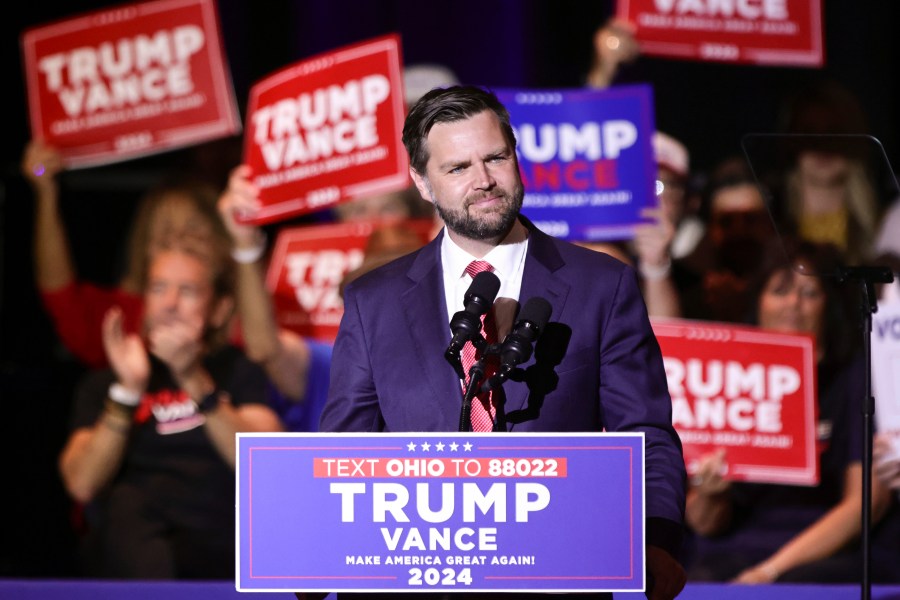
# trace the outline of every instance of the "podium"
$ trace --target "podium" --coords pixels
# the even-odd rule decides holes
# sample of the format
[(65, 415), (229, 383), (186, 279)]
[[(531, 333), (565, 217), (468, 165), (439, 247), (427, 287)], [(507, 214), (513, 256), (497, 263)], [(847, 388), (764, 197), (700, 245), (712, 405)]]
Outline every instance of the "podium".
[(241, 591), (366, 592), (467, 591), (516, 592), (570, 592), (641, 591), (645, 588), (644, 491), (644, 439), (641, 433), (495, 434), (492, 433), (429, 433), (327, 434), (321, 433), (237, 434), (236, 545), (236, 590)]

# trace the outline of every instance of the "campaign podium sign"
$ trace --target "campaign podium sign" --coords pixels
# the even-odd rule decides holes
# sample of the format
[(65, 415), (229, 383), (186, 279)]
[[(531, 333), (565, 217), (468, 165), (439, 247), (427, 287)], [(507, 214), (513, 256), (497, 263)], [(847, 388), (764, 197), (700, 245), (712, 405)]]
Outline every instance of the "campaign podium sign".
[(310, 58), (282, 69), (253, 85), (250, 94), (244, 145), (244, 162), (253, 168), (252, 182), (259, 188), (261, 208), (251, 220), (258, 225), (327, 208), (342, 201), (405, 189), (409, 184), (408, 159), (400, 141), (406, 108), (401, 67), (400, 38), (396, 35), (387, 35)]
[(617, 16), (636, 25), (636, 37), (642, 54), (682, 59), (781, 66), (821, 67), (824, 63), (823, 22), (821, 0), (775, 0), (723, 2), (719, 0), (617, 0)]
[(235, 97), (220, 38), (217, 12), (214, 0), (161, 0), (118, 6), (27, 30), (22, 39), (31, 133), (57, 148), (69, 169), (106, 164), (165, 151), (238, 133), (241, 128)]
[(332, 343), (336, 337), (343, 313), (343, 303), (339, 292), (342, 279), (362, 265), (370, 235), (383, 226), (402, 227), (419, 236), (423, 245), (429, 241), (434, 225), (432, 220), (418, 219), (385, 223), (379, 222), (353, 222), (304, 226), (280, 229), (275, 242), (266, 278), (267, 288), (272, 296), (276, 319), (280, 326), (304, 336)]
[(700, 457), (719, 448), (725, 448), (726, 478), (730, 480), (815, 486), (820, 478), (816, 440), (817, 414), (816, 375), (813, 338), (809, 335), (782, 333), (746, 326), (673, 319), (652, 319), (652, 326), (662, 351), (668, 386), (673, 404), (673, 424), (682, 441), (688, 474), (696, 473)]
[(573, 241), (603, 241), (631, 238), (636, 225), (649, 221), (640, 215), (643, 208), (656, 207), (655, 184), (657, 170), (651, 142), (654, 131), (652, 88), (646, 85), (631, 85), (602, 90), (497, 90), (497, 96), (508, 108), (517, 140), (517, 152), (525, 193), (522, 212), (541, 230), (556, 237)]
[(645, 588), (644, 539), (644, 434), (597, 433), (557, 434), (409, 433), (340, 434), (310, 433), (284, 434), (237, 434), (237, 551), (236, 588), (240, 591), (360, 592), (364, 591), (521, 592), (639, 591)]

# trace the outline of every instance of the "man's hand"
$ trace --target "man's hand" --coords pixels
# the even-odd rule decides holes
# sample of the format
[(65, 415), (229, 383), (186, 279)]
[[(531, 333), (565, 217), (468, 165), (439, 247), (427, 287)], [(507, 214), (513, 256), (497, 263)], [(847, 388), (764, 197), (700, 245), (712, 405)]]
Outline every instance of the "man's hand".
[(139, 394), (145, 391), (150, 376), (150, 365), (148, 355), (143, 343), (136, 333), (126, 334), (123, 327), (123, 313), (119, 307), (112, 307), (105, 313), (102, 325), (102, 332), (103, 342), (107, 357), (121, 384), (130, 391)]
[(680, 563), (666, 551), (656, 546), (648, 545), (646, 550), (647, 570), (652, 582), (646, 593), (647, 600), (672, 600), (681, 592), (686, 583), (686, 574)]
[(873, 463), (875, 473), (879, 480), (892, 489), (900, 491), (900, 456), (894, 448), (890, 437), (884, 434), (879, 434), (875, 436), (873, 443)]
[(56, 191), (56, 177), (63, 169), (63, 163), (59, 152), (53, 147), (40, 140), (33, 140), (26, 146), (21, 165), (21, 171), (26, 180), (31, 184), (37, 194), (43, 194)]
[(253, 249), (264, 243), (264, 237), (261, 229), (256, 226), (243, 223), (239, 219), (249, 217), (257, 213), (260, 208), (258, 188), (251, 182), (250, 178), (252, 171), (248, 165), (240, 165), (231, 171), (226, 189), (220, 197), (218, 203), (218, 209), (225, 225), (231, 235), (236, 249)]
[(204, 331), (204, 321), (199, 317), (190, 321), (178, 319), (169, 322), (154, 324), (148, 335), (148, 339), (151, 353), (158, 358), (168, 366), (176, 380), (180, 382), (189, 375), (200, 362), (204, 349), (203, 335)]
[(617, 73), (620, 64), (632, 62), (639, 56), (640, 48), (634, 36), (637, 28), (634, 24), (622, 19), (612, 18), (594, 33), (594, 50), (593, 65), (587, 79), (588, 85), (595, 88), (605, 88), (609, 86)]
[(777, 573), (764, 563), (762, 563), (753, 567), (743, 570), (731, 583), (744, 584), (752, 584), (750, 585), (772, 583), (777, 579)]
[(731, 488), (731, 482), (724, 478), (727, 468), (724, 448), (719, 448), (714, 451), (703, 455), (699, 458), (697, 472), (690, 478), (690, 483), (697, 492), (706, 496), (711, 496), (723, 493)]
[(641, 211), (641, 217), (652, 219), (654, 222), (640, 225), (635, 228), (634, 247), (638, 260), (638, 264), (653, 270), (664, 269), (671, 264), (670, 247), (675, 235), (675, 226), (664, 214), (661, 208), (646, 208)]

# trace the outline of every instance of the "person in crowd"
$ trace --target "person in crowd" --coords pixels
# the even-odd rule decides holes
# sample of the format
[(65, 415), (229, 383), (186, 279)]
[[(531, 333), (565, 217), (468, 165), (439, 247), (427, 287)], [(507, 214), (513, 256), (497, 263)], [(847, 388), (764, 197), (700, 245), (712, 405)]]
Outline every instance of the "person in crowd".
[(873, 245), (871, 264), (885, 266), (891, 269), (895, 277), (894, 285), (883, 290), (880, 296), (882, 300), (886, 300), (889, 294), (894, 301), (900, 300), (900, 199), (895, 199), (885, 212), (880, 224), (878, 232)]
[[(437, 238), (419, 250), (359, 277), (345, 288), (345, 311), (335, 344), (329, 397), (320, 422), (321, 431), (458, 431), (462, 383), (443, 357), (450, 335), (446, 324), (459, 308), (474, 271), (489, 267), (501, 279), (501, 289), (490, 315), (499, 340), (510, 329), (519, 299), (544, 295), (553, 304), (552, 320), (572, 335), (560, 348), (559, 380), (555, 390), (538, 389), (539, 381), (506, 382), (504, 405), (479, 397), (472, 405), (472, 428), (477, 431), (643, 431), (647, 438), (647, 560), (651, 598), (674, 598), (684, 586), (683, 570), (675, 557), (680, 547), (684, 474), (680, 443), (671, 425), (671, 408), (659, 348), (651, 331), (634, 272), (621, 262), (545, 235), (519, 214), (524, 194), (508, 112), (492, 93), (474, 86), (457, 86), (429, 91), (409, 112), (402, 137), (410, 157), (410, 173), (422, 197), (433, 203), (446, 226)], [(528, 410), (530, 393), (541, 407), (538, 411)], [(544, 333), (545, 344), (554, 341)]]
[(682, 313), (685, 318), (730, 322), (738, 322), (746, 319), (751, 297), (748, 293), (749, 278), (757, 267), (764, 244), (776, 234), (768, 212), (766, 203), (754, 178), (749, 173), (728, 171), (723, 176), (710, 180), (701, 212), (707, 222), (705, 235), (692, 253), (675, 262), (674, 276), (681, 300)]
[[(259, 211), (259, 190), (252, 182), (252, 171), (248, 165), (240, 165), (231, 171), (226, 190), (219, 199), (218, 208), (230, 235), (237, 267), (237, 305), (248, 355), (264, 368), (274, 385), (272, 402), (288, 429), (294, 431), (315, 431), (318, 426), (319, 415), (327, 394), (332, 348), (332, 344), (302, 336), (277, 324), (271, 299), (264, 283), (264, 260), (267, 240), (262, 228), (248, 224), (246, 219)], [(363, 264), (345, 276), (341, 284), (401, 253), (414, 250), (422, 244), (420, 236), (403, 224), (410, 219), (436, 219), (431, 205), (420, 198), (411, 188), (341, 202), (329, 210), (336, 222), (372, 222), (378, 224), (370, 239)], [(408, 65), (403, 69), (407, 104), (413, 103), (429, 88), (456, 83), (456, 76), (445, 65), (427, 64)]]
[(434, 217), (430, 206), (418, 197), (413, 195), (414, 191), (411, 187), (403, 190), (359, 198), (339, 203), (331, 209), (337, 222), (359, 222), (392, 221), (421, 218), (425, 219)]
[(672, 276), (670, 249), (674, 234), (674, 228), (660, 207), (642, 210), (642, 215), (653, 221), (636, 227), (633, 239), (602, 242), (575, 242), (579, 246), (607, 254), (636, 270), (639, 275), (639, 284), (649, 316), (655, 318), (676, 318), (681, 316), (680, 301), (677, 288)]
[(785, 197), (788, 224), (795, 227), (801, 236), (811, 241), (834, 244), (844, 253), (852, 264), (858, 264), (870, 258), (872, 253), (872, 243), (880, 221), (880, 209), (874, 188), (866, 172), (864, 161), (836, 150), (809, 148), (800, 152), (793, 167), (787, 175)]
[(149, 252), (146, 281), (143, 287), (143, 314), (141, 334), (128, 332), (123, 326), (124, 311), (118, 307), (109, 308), (102, 322), (102, 339), (110, 368), (89, 372), (78, 387), (72, 411), (72, 429), (58, 463), (67, 493), (84, 507), (88, 529), (84, 541), (85, 573), (92, 577), (135, 579), (230, 579), (234, 572), (234, 498), (235, 432), (281, 431), (281, 422), (265, 402), (266, 375), (235, 347), (226, 344), (226, 330), (233, 307), (233, 267), (225, 245), (218, 239), (172, 231)]
[(63, 344), (75, 357), (87, 366), (97, 368), (108, 365), (101, 337), (101, 323), (107, 310), (116, 305), (122, 310), (126, 332), (138, 331), (141, 319), (142, 298), (141, 293), (147, 272), (149, 252), (164, 235), (193, 233), (225, 239), (227, 235), (215, 212), (216, 191), (210, 184), (196, 179), (178, 178), (163, 181), (146, 193), (136, 211), (128, 244), (125, 271), (117, 285), (108, 287), (97, 285), (79, 278), (68, 240), (60, 208), (60, 189), (58, 178), (64, 167), (60, 154), (55, 148), (39, 140), (33, 140), (26, 146), (21, 165), (23, 174), (35, 193), (34, 257), (36, 282), (46, 309)]
[[(672, 259), (684, 256), (694, 248), (702, 237), (703, 229), (702, 223), (690, 210), (686, 188), (689, 176), (689, 153), (682, 143), (668, 134), (658, 131), (653, 134), (652, 143), (657, 166), (656, 192), (659, 203), (658, 207), (645, 210), (641, 215), (651, 221), (636, 228), (634, 238), (622, 248), (614, 249), (608, 244), (583, 243), (579, 245), (626, 256), (625, 262), (636, 266), (640, 277), (641, 289), (651, 317), (681, 317), (681, 309), (677, 288), (672, 276)], [(634, 37), (635, 25), (620, 18), (610, 18), (594, 35), (594, 54), (591, 68), (586, 78), (587, 87), (602, 89), (611, 86), (621, 65), (633, 62), (639, 55), (639, 45)]]
[(259, 211), (259, 190), (251, 181), (252, 170), (248, 165), (240, 165), (232, 170), (227, 187), (219, 199), (218, 210), (230, 235), (232, 256), (236, 263), (236, 292), (238, 316), (241, 326), (244, 348), (249, 358), (263, 367), (273, 386), (270, 401), (289, 431), (313, 431), (317, 429), (319, 416), (327, 395), (332, 349), (331, 344), (304, 337), (289, 329), (281, 327), (277, 323), (271, 298), (265, 286), (264, 273), (267, 240), (262, 228), (243, 221)]
[(594, 53), (590, 68), (586, 77), (586, 83), (589, 87), (598, 88), (606, 88), (612, 84), (622, 65), (634, 62), (640, 56), (640, 47), (634, 36), (636, 28), (635, 24), (617, 17), (612, 17), (598, 28), (594, 35), (593, 42)]
[(778, 184), (781, 201), (777, 216), (806, 240), (834, 244), (843, 252), (850, 264), (859, 264), (871, 258), (873, 240), (878, 229), (882, 207), (870, 174), (867, 170), (867, 155), (855, 144), (831, 136), (864, 135), (868, 133), (867, 119), (859, 101), (852, 92), (834, 80), (822, 79), (806, 85), (787, 98), (782, 109), (781, 128), (787, 134), (804, 136), (789, 165)]
[[(689, 578), (694, 581), (729, 581), (748, 584), (779, 582), (852, 582), (858, 579), (862, 500), (862, 417), (859, 402), (864, 393), (864, 361), (854, 340), (853, 316), (833, 275), (842, 257), (833, 246), (790, 240), (771, 242), (752, 281), (751, 292), (755, 301), (755, 324), (767, 330), (814, 335), (817, 360), (819, 484), (811, 487), (730, 482), (727, 478), (727, 452), (723, 447), (701, 458), (698, 472), (692, 477), (687, 497), (686, 520), (693, 533), (693, 555), (689, 562)], [(885, 486), (876, 482), (871, 490), (874, 533), (872, 572), (874, 581), (897, 581), (900, 540), (890, 532), (896, 530), (896, 507), (889, 511), (891, 504)]]
[(688, 150), (680, 141), (665, 133), (658, 131), (653, 134), (652, 143), (658, 169), (656, 187), (662, 213), (674, 228), (674, 236), (669, 244), (671, 259), (679, 259), (691, 253), (703, 237), (705, 230), (705, 224), (697, 214), (700, 204), (695, 194), (688, 195), (690, 175), (690, 156)]
[(701, 221), (688, 209), (686, 189), (689, 175), (689, 154), (683, 144), (665, 133), (655, 132), (653, 138), (654, 155), (657, 163), (656, 193), (658, 201), (658, 207), (643, 210), (641, 215), (651, 222), (636, 227), (634, 237), (627, 245), (639, 275), (642, 293), (651, 317), (677, 318), (682, 316), (681, 302), (672, 262), (689, 253), (702, 239), (704, 228)]
[(886, 434), (878, 434), (874, 437), (873, 444), (873, 459), (875, 467), (875, 472), (881, 483), (896, 492), (900, 492), (900, 451), (897, 449), (900, 445), (896, 439), (896, 435), (890, 436)]
[[(388, 263), (395, 259), (419, 249), (425, 244), (422, 232), (418, 231), (408, 222), (396, 222), (383, 224), (371, 232), (367, 240), (363, 261), (357, 268), (347, 273), (341, 282), (339, 291), (341, 298), (347, 284), (371, 270)], [(427, 237), (432, 240), (434, 235), (429, 233)]]

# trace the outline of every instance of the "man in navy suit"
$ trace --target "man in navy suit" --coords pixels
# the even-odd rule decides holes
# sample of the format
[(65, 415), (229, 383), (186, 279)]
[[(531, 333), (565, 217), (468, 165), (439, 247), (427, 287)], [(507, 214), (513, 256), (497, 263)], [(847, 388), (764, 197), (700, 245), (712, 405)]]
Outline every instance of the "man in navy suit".
[[(538, 295), (552, 304), (552, 315), (520, 377), (509, 381), (481, 407), (493, 422), (493, 431), (565, 432), (597, 431), (644, 432), (646, 444), (646, 486), (648, 598), (673, 599), (684, 587), (684, 572), (675, 558), (681, 539), (685, 473), (679, 438), (671, 425), (671, 404), (660, 354), (633, 271), (614, 258), (549, 237), (519, 215), (524, 194), (508, 112), (492, 93), (475, 87), (460, 86), (428, 92), (409, 112), (402, 137), (410, 157), (410, 173), (422, 197), (433, 203), (446, 228), (426, 247), (358, 278), (345, 289), (345, 311), (334, 348), (329, 397), (320, 422), (321, 431), (370, 432), (458, 431), (462, 398), (460, 378), (443, 356), (451, 335), (447, 322), (463, 305), (463, 297), (473, 279), (465, 270), (471, 261), (487, 261), (502, 283), (492, 314), (500, 341), (512, 327), (518, 304)], [(481, 401), (474, 399), (473, 414)]]

